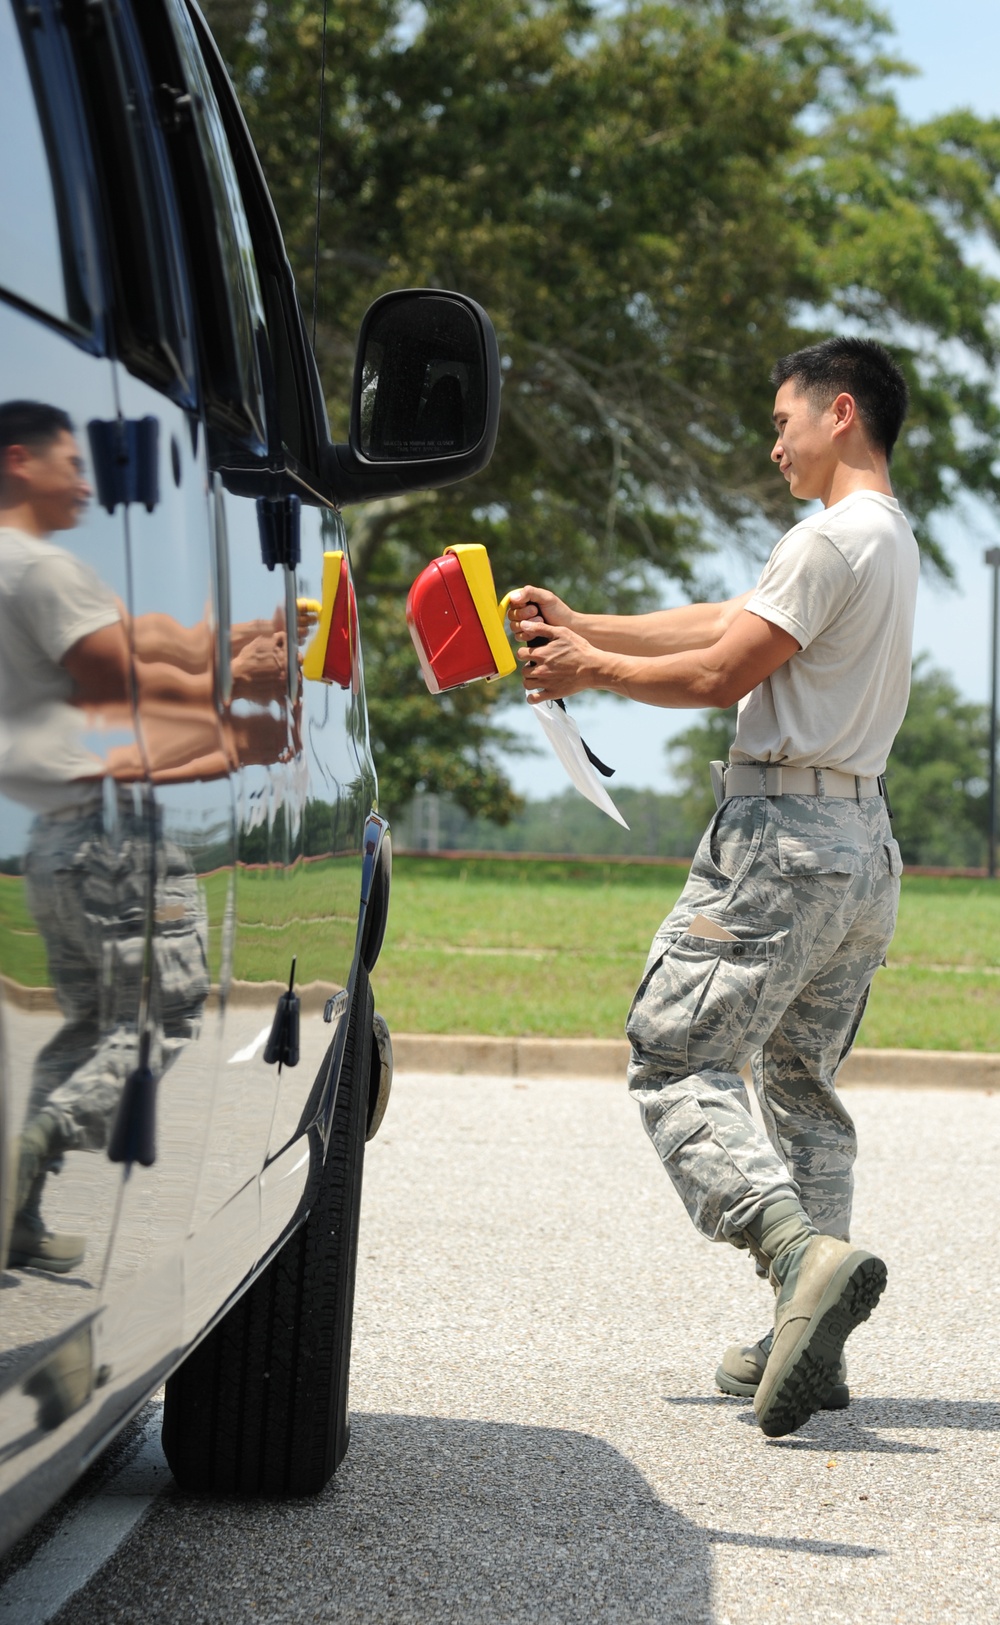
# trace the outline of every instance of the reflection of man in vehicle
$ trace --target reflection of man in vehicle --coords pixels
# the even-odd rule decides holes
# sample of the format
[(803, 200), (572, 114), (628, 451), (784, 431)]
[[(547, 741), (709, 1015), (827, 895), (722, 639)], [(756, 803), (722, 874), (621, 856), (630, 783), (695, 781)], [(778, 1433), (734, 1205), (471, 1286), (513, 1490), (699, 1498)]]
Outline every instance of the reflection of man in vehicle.
[[(298, 707), (287, 707), (289, 658), (283, 614), (231, 628), (232, 699), (243, 703), (220, 714), (216, 682), (216, 631), (206, 619), (190, 628), (156, 611), (133, 618), (92, 569), (48, 538), (77, 524), (91, 495), (70, 419), (58, 408), (32, 402), (0, 404), (0, 791), (35, 811), (25, 866), (26, 898), (46, 945), (50, 979), (65, 1022), (36, 1057), (27, 1117), (21, 1138), (17, 1210), (7, 1262), (61, 1273), (77, 1267), (86, 1238), (49, 1232), (41, 1217), (42, 1187), (67, 1150), (104, 1148), (126, 1077), (137, 1062), (139, 1020), (152, 1045), (151, 1063), (161, 1076), (197, 1030), (209, 988), (204, 907), (187, 852), (163, 835), (148, 785), (226, 777), (240, 762), (275, 762), (298, 748)], [(297, 641), (306, 637), (313, 617), (300, 609)]]
[[(83, 1255), (85, 1237), (49, 1232), (40, 1216), (44, 1181), (68, 1150), (103, 1148), (126, 1075), (135, 1064), (150, 882), (155, 886), (155, 917), (149, 1016), (164, 1049), (176, 1051), (195, 1029), (208, 991), (204, 922), (196, 880), (183, 850), (157, 837), (145, 787), (112, 784), (106, 762), (84, 737), (89, 722), (131, 731), (129, 639), (125, 609), (90, 567), (47, 538), (77, 525), (90, 495), (71, 421), (60, 409), (31, 401), (0, 405), (0, 790), (36, 811), (25, 864), (26, 899), (45, 942), (51, 980), (64, 1022), (37, 1056), (20, 1151), (16, 1212), (7, 1262), (61, 1272), (76, 1268)], [(132, 744), (117, 747), (126, 780), (139, 777), (138, 751)]]

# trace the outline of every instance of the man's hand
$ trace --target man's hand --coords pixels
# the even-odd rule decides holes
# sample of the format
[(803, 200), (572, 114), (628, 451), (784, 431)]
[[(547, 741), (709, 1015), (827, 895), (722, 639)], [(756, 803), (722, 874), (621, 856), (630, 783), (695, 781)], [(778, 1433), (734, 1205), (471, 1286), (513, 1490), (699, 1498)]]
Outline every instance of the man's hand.
[(525, 664), (522, 676), (529, 703), (538, 704), (545, 700), (562, 699), (586, 689), (600, 686), (603, 671), (602, 654), (578, 634), (566, 627), (546, 625), (544, 621), (523, 619), (520, 624), (520, 635), (533, 642), (536, 638), (544, 640), (535, 647), (519, 647), (516, 658)]
[(752, 596), (752, 591), (724, 602), (688, 604), (671, 609), (630, 615), (586, 614), (573, 610), (548, 590), (529, 585), (510, 595), (509, 622), (514, 634), (526, 641), (525, 622), (539, 620), (550, 626), (567, 627), (582, 637), (596, 649), (603, 652), (652, 657), (708, 648), (720, 641)]
[(283, 701), (287, 683), (287, 643), (284, 630), (253, 638), (231, 659), (233, 697), (250, 700), (266, 707), (272, 700)]
[(604, 651), (570, 628), (547, 627), (543, 621), (522, 621), (521, 633), (530, 644), (536, 637), (544, 640), (537, 648), (519, 647), (518, 658), (524, 665), (523, 680), (531, 702), (563, 698), (590, 688), (607, 689), (643, 703), (678, 708), (728, 707), (744, 696), (798, 652), (800, 645), (788, 632), (752, 612), (742, 612), (712, 647), (663, 656), (633, 656)]
[(297, 615), (296, 636), (299, 646), (307, 640), (318, 625), (321, 617), (321, 609), (315, 608), (315, 601), (300, 597), (296, 601)]
[(536, 636), (538, 631), (526, 634), (523, 630), (526, 623), (541, 622), (550, 627), (573, 627), (578, 616), (557, 595), (546, 589), (528, 585), (511, 593), (507, 616), (512, 631), (519, 640), (526, 641), (527, 636)]

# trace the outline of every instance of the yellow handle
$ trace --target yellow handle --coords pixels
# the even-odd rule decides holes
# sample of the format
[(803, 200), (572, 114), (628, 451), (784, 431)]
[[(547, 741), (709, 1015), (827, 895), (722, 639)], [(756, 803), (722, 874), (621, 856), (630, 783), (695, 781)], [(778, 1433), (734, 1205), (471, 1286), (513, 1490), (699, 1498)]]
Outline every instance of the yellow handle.
[(302, 670), (304, 677), (312, 681), (322, 681), (327, 648), (331, 630), (334, 606), (340, 583), (343, 551), (324, 551), (322, 581), (322, 599), (319, 604), (314, 600), (309, 601), (310, 605), (319, 611), (319, 623), (312, 639), (304, 653)]
[(503, 618), (509, 594), (498, 607), (492, 574), (486, 550), (482, 544), (454, 544), (446, 548), (444, 552), (456, 555), (476, 609), (496, 667), (495, 677), (501, 677), (516, 670), (517, 664), (505, 633)]

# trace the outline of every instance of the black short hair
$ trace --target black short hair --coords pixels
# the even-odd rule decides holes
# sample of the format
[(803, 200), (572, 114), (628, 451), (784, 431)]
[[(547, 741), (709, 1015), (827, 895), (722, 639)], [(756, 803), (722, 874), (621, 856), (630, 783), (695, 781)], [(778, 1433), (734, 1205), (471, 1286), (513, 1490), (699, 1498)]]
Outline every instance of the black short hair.
[(910, 393), (903, 373), (889, 352), (875, 340), (838, 335), (783, 357), (772, 368), (771, 380), (776, 388), (791, 380), (826, 407), (841, 393), (848, 393), (854, 398), (862, 424), (872, 444), (890, 458), (907, 411)]
[(23, 445), (38, 449), (51, 445), (63, 432), (74, 433), (74, 425), (68, 414), (60, 408), (43, 403), (25, 400), (13, 400), (0, 404), (0, 453), (15, 445)]

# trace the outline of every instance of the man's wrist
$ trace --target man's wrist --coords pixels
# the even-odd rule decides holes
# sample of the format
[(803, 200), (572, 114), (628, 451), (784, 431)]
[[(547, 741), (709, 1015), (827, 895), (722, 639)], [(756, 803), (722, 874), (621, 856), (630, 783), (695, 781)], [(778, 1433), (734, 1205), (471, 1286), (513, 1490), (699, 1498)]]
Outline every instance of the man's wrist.
[(628, 656), (606, 651), (597, 651), (596, 668), (594, 687), (627, 696), (629, 692), (628, 681), (632, 674), (631, 669), (634, 665), (634, 658)]

